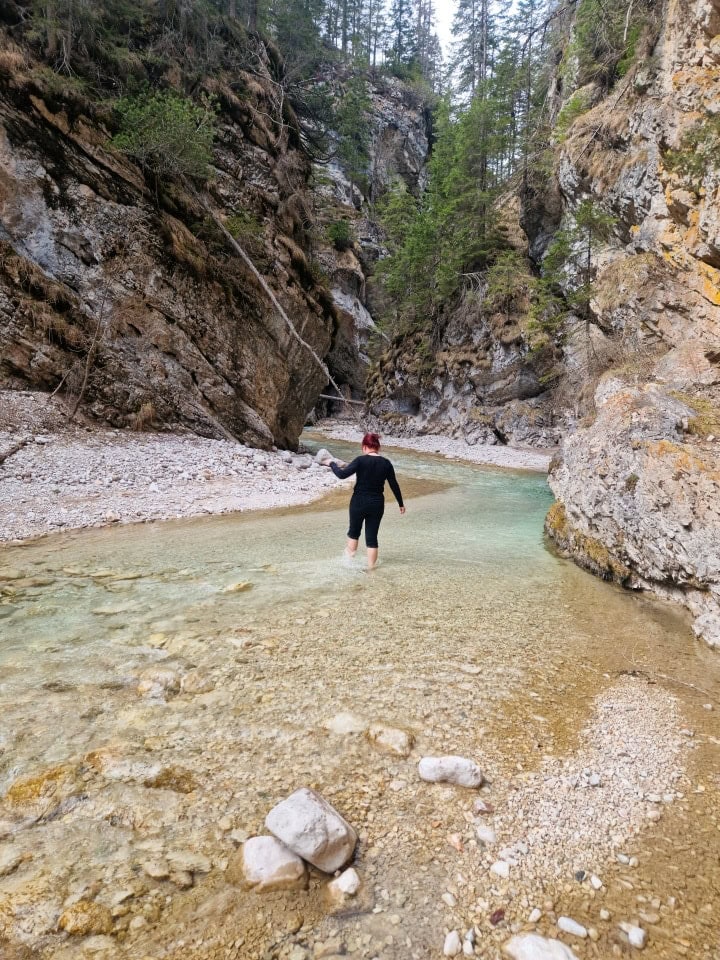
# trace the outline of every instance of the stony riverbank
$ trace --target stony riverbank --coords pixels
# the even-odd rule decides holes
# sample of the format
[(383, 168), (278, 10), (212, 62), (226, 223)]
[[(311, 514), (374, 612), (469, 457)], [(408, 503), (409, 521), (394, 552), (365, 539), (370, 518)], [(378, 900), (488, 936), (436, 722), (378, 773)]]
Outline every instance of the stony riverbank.
[(286, 451), (260, 451), (232, 441), (206, 439), (192, 434), (146, 434), (104, 429), (90, 424), (68, 425), (60, 408), (41, 394), (7, 393), (0, 394), (0, 456), (25, 438), (28, 443), (0, 465), (0, 541), (22, 540), (57, 531), (110, 524), (162, 520), (286, 506), (313, 501), (338, 484), (334, 477), (309, 456)]
[[(0, 465), (0, 541), (18, 541), (58, 531), (120, 523), (187, 518), (194, 516), (281, 507), (308, 503), (338, 486), (335, 478), (308, 455), (285, 450), (261, 451), (232, 441), (208, 439), (189, 434), (148, 434), (102, 428), (89, 422), (68, 423), (63, 406), (39, 393), (1, 392), (0, 397), (0, 457), (22, 441), (27, 443)], [(525, 469), (546, 470), (550, 458), (540, 452), (494, 447), (472, 447), (460, 441), (438, 436), (407, 439), (383, 438), (386, 444), (478, 462)], [(341, 421), (328, 421), (331, 437), (359, 441), (358, 428)]]
[[(448, 458), (504, 468), (547, 472), (554, 452), (553, 450), (546, 450), (486, 444), (470, 444), (463, 440), (437, 434), (430, 434), (422, 436), (404, 437), (382, 435), (381, 440), (384, 446), (413, 450), (422, 453), (439, 454)], [(341, 440), (360, 442), (363, 431), (358, 425), (344, 420), (326, 420), (317, 426), (325, 436)]]

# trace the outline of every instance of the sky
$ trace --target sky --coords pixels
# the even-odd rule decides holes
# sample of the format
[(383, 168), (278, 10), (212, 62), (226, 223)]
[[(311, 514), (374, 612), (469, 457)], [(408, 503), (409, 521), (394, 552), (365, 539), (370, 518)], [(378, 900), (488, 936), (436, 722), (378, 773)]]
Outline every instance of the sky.
[(435, 8), (438, 34), (442, 44), (444, 53), (448, 55), (451, 39), (451, 25), (456, 5), (455, 0), (436, 0)]

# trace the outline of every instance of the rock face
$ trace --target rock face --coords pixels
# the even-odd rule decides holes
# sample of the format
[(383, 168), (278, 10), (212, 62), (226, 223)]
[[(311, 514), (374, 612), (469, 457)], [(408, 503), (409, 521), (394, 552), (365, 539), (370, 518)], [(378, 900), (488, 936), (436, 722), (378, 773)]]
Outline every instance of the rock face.
[[(361, 186), (351, 181), (338, 158), (316, 165), (314, 194), (318, 220), (325, 231), (334, 223), (344, 221), (350, 225), (353, 241), (347, 249), (337, 250), (326, 240), (317, 253), (318, 260), (329, 277), (331, 293), (339, 325), (328, 358), (331, 375), (347, 395), (364, 396), (370, 335), (377, 332), (372, 314), (372, 297), (367, 282), (376, 262), (383, 252), (383, 237), (381, 229), (373, 218), (370, 204), (375, 202), (399, 179), (403, 180), (411, 193), (418, 195), (425, 185), (429, 147), (429, 119), (424, 99), (394, 77), (368, 77), (368, 162)], [(344, 95), (344, 82), (340, 75), (326, 77), (338, 101)], [(333, 405), (324, 404), (321, 408), (333, 410)], [(339, 135), (331, 134), (336, 141)]]
[[(581, 362), (569, 379), (589, 398), (590, 416), (564, 444), (561, 458), (552, 471), (551, 484), (560, 504), (548, 515), (547, 531), (567, 554), (598, 574), (683, 601), (695, 615), (695, 632), (714, 646), (720, 643), (720, 516), (717, 509), (720, 475), (720, 268), (717, 243), (720, 176), (716, 158), (697, 183), (667, 162), (667, 148), (683, 151), (683, 135), (720, 109), (720, 49), (715, 38), (720, 28), (720, 2), (703, 0), (690, 9), (673, 0), (667, 6), (652, 60), (638, 65), (625, 82), (627, 98), (620, 106), (617, 96), (601, 100), (572, 126), (557, 169), (565, 223), (585, 197), (602, 204), (616, 217), (615, 237), (598, 253), (593, 302), (595, 353), (614, 352), (615, 369), (599, 379), (591, 364)], [(576, 358), (589, 350), (578, 345)]]
[(266, 827), (294, 853), (322, 871), (331, 873), (345, 865), (353, 855), (357, 841), (357, 835), (352, 827), (341, 817), (339, 813), (316, 792), (302, 787), (273, 808), (267, 816), (265, 822)]
[[(64, 93), (41, 78), (47, 73), (29, 55), (0, 79), (0, 385), (52, 391), (60, 384), (71, 405), (80, 393), (87, 368), (84, 408), (116, 427), (185, 426), (207, 436), (234, 436), (260, 446), (294, 446), (326, 377), (290, 333), (247, 268), (220, 233), (196, 194), (175, 183), (165, 183), (159, 199), (136, 167), (110, 146), (104, 109), (68, 88)], [(258, 116), (273, 116), (273, 88), (268, 65), (260, 62), (252, 77), (219, 75), (204, 82), (206, 93), (217, 98), (221, 120), (215, 142), (211, 187), (206, 199), (212, 212), (236, 232), (306, 340), (321, 357), (331, 350), (338, 320), (328, 289), (316, 281), (309, 260), (309, 160), (299, 147), (298, 132), (281, 123), (260, 123)], [(251, 91), (241, 97), (233, 91), (240, 85)]]
[(113, 923), (111, 912), (106, 906), (90, 901), (80, 900), (66, 909), (61, 915), (58, 922), (58, 928), (71, 935), (82, 936), (108, 934), (112, 931)]
[(658, 383), (635, 388), (611, 377), (601, 381), (596, 397), (597, 415), (593, 423), (565, 441), (562, 460), (553, 467), (549, 481), (558, 499), (547, 518), (546, 529), (562, 550), (593, 572), (631, 587), (651, 589), (662, 595), (682, 600), (695, 615), (694, 630), (711, 645), (720, 646), (720, 467), (717, 444), (691, 432), (698, 415), (691, 397), (686, 402), (671, 396)]

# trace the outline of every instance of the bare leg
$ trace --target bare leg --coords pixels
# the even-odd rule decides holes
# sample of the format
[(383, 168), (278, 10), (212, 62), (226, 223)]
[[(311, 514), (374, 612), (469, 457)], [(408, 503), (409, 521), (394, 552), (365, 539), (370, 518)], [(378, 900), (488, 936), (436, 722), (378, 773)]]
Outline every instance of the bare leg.
[(348, 538), (345, 550), (345, 555), (350, 559), (354, 558), (358, 548), (358, 540), (354, 539)]
[(371, 570), (376, 566), (378, 555), (378, 548), (371, 548), (367, 547), (367, 553), (368, 569)]

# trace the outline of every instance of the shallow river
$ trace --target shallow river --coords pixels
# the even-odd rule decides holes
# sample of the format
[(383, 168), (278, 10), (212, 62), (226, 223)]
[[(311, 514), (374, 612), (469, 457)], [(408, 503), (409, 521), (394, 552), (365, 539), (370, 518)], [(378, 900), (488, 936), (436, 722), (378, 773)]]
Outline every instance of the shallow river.
[[(644, 928), (647, 957), (720, 958), (720, 728), (720, 659), (694, 640), (683, 613), (594, 579), (547, 549), (541, 528), (551, 497), (544, 478), (392, 451), (409, 510), (403, 519), (389, 500), (381, 532), (381, 562), (374, 574), (364, 571), (362, 546), (353, 567), (342, 563), (348, 489), (302, 509), (79, 532), (0, 551), (0, 957), (304, 958), (350, 956), (399, 960), (440, 957), (448, 930), (467, 938), (466, 954), (494, 958), (511, 934), (531, 930), (557, 937), (557, 918), (569, 915), (590, 935), (559, 934), (580, 958), (622, 955), (631, 950), (622, 922)], [(314, 872), (307, 891), (258, 896), (228, 882), (225, 868), (245, 836), (259, 832), (272, 805), (303, 784), (319, 790), (358, 830), (359, 895), (339, 906), (326, 899), (326, 877)], [(475, 758), (491, 782), (479, 792), (419, 782), (415, 769), (420, 756), (450, 753)], [(361, 731), (370, 722), (407, 730), (416, 742), (408, 759), (381, 751)], [(58, 932), (58, 920), (76, 903), (89, 904), (87, 931)], [(358, 732), (334, 733), (341, 713), (352, 713)], [(333, 440), (332, 451), (349, 459), (354, 450)], [(489, 868), (499, 859), (509, 864), (506, 878)], [(480, 796), (490, 809), (479, 815), (472, 804)]]

